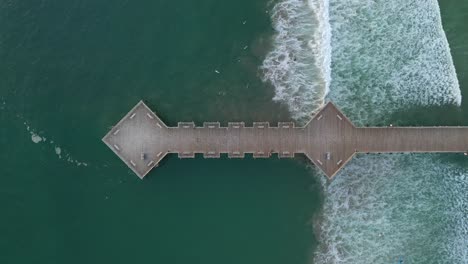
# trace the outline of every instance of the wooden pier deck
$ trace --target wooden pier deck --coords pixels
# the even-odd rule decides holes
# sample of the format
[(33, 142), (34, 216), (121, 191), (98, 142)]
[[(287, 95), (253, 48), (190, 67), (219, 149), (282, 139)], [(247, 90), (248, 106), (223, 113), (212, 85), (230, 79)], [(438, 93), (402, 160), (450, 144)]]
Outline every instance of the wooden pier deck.
[(294, 122), (281, 122), (272, 127), (268, 122), (255, 122), (252, 127), (246, 127), (243, 122), (230, 122), (227, 127), (221, 127), (219, 122), (205, 122), (202, 127), (196, 127), (193, 122), (179, 122), (177, 127), (167, 127), (153, 111), (141, 101), (102, 139), (141, 179), (169, 153), (176, 153), (181, 158), (194, 158), (196, 153), (202, 153), (205, 158), (219, 158), (221, 153), (227, 153), (229, 158), (243, 158), (246, 153), (251, 153), (256, 158), (269, 158), (273, 153), (277, 153), (279, 158), (291, 158), (298, 154), (304, 154), (331, 179), (356, 153), (421, 152), (468, 152), (468, 127), (383, 127), (357, 128), (329, 101), (304, 127), (295, 127)]

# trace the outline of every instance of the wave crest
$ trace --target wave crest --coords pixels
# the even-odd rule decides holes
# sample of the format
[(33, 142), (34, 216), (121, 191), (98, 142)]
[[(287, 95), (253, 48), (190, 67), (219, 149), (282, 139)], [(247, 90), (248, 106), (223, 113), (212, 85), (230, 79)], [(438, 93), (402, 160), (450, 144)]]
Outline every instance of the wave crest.
[(309, 119), (311, 114), (324, 103), (324, 99), (328, 92), (331, 79), (331, 33), (328, 16), (328, 0), (286, 0), (278, 3), (272, 8), (271, 16), (276, 33), (273, 40), (273, 48), (267, 55), (261, 67), (263, 81), (271, 83), (275, 89), (274, 101), (285, 103), (294, 119), (305, 122)]
[(372, 123), (386, 118), (390, 113), (414, 106), (421, 106), (451, 104), (461, 105), (461, 93), (448, 42), (442, 27), (439, 7), (436, 0), (426, 0), (410, 1), (404, 0), (372, 1), (350, 0), (345, 1), (331, 0), (330, 17), (332, 21), (333, 64), (332, 69), (332, 83), (329, 98), (339, 105), (344, 112), (357, 124)]

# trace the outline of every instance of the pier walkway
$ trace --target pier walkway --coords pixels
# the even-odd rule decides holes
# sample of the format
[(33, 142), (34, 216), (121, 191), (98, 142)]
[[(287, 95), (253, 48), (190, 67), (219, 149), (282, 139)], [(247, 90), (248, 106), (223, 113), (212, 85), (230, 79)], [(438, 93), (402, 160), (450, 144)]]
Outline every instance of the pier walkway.
[(219, 158), (221, 153), (227, 153), (228, 158), (243, 158), (247, 152), (252, 154), (254, 158), (269, 158), (273, 153), (277, 153), (279, 158), (291, 158), (298, 154), (304, 154), (331, 179), (356, 153), (421, 152), (468, 152), (468, 127), (376, 127), (356, 128), (330, 101), (303, 127), (295, 127), (294, 122), (279, 122), (276, 126), (272, 126), (267, 122), (254, 122), (252, 127), (246, 127), (243, 122), (229, 122), (227, 127), (221, 127), (219, 122), (205, 122), (202, 127), (198, 127), (192, 122), (179, 122), (177, 127), (167, 127), (153, 111), (141, 101), (102, 139), (141, 179), (169, 153), (176, 153), (181, 158), (194, 158), (196, 153), (202, 153), (205, 158)]

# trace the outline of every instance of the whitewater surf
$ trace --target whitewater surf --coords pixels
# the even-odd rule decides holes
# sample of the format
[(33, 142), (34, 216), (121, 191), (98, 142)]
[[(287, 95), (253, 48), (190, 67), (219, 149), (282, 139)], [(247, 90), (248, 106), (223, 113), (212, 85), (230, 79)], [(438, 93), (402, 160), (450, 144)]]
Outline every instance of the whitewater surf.
[[(271, 83), (275, 89), (275, 100), (287, 105), (293, 118), (299, 121), (305, 119), (325, 101), (330, 100), (337, 104), (356, 125), (375, 125), (387, 122), (393, 114), (417, 106), (460, 105), (462, 97), (450, 50), (442, 25), (439, 7), (436, 0), (408, 1), (398, 0), (382, 1), (340, 0), (320, 1), (285, 0), (279, 2), (272, 8), (271, 17), (276, 33), (273, 42), (273, 48), (267, 56), (262, 66), (263, 80)], [(360, 155), (354, 160), (330, 182), (323, 181), (324, 205), (321, 215), (316, 223), (320, 245), (312, 257), (314, 263), (390, 263), (400, 256), (413, 263), (433, 263), (436, 258), (441, 263), (466, 263), (468, 256), (467, 248), (468, 218), (466, 212), (468, 180), (468, 170), (453, 163), (439, 155), (425, 154), (412, 155), (408, 154), (388, 155)]]

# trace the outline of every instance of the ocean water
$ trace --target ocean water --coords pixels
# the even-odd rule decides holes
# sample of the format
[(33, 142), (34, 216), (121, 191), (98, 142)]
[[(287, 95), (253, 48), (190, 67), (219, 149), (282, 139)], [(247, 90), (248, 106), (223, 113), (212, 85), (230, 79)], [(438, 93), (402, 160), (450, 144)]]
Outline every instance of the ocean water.
[[(289, 1), (278, 3), (278, 12), (292, 21), (288, 28), (308, 29), (317, 16), (330, 19), (320, 23), (329, 33), (321, 34), (322, 40), (315, 43), (321, 46), (321, 52), (308, 52), (310, 58), (303, 59), (286, 66), (282, 63), (274, 64), (268, 61), (283, 62), (276, 52), (299, 45), (290, 45), (291, 40), (284, 37), (284, 18), (274, 13), (273, 19), (278, 31), (275, 50), (267, 55), (266, 66), (273, 67), (266, 75), (276, 88), (276, 98), (290, 107), (293, 117), (299, 120), (325, 100), (333, 100), (356, 125), (387, 125), (391, 123), (399, 125), (466, 125), (466, 108), (462, 103), (462, 93), (467, 90), (465, 73), (467, 54), (465, 27), (467, 5), (461, 1), (444, 2), (445, 14), (442, 18), (439, 6), (436, 0), (418, 1), (313, 1), (309, 12), (305, 1)], [(323, 179), (324, 202), (320, 217), (314, 222), (320, 244), (314, 255), (314, 263), (396, 263), (400, 257), (407, 263), (468, 263), (468, 161), (460, 155), (387, 154), (383, 155), (360, 155), (354, 159), (330, 182)], [(310, 62), (312, 58), (321, 58), (321, 54), (331, 54), (324, 69), (331, 68), (328, 88), (317, 86), (315, 64)], [(296, 83), (308, 91), (299, 93), (305, 96), (304, 100), (318, 102), (314, 105), (295, 100), (297, 94)], [(300, 35), (289, 34), (290, 38), (304, 45), (311, 40)], [(297, 70), (296, 63), (305, 63), (310, 72)], [(282, 71), (279, 80), (270, 77), (269, 73)], [(313, 29), (303, 34), (315, 37)], [(448, 28), (448, 40), (443, 27)], [(298, 77), (305, 83), (295, 82)], [(328, 8), (315, 8), (326, 4)], [(451, 52), (449, 42), (454, 44)], [(324, 12), (320, 16), (314, 12)], [(459, 70), (457, 78), (456, 65)], [(282, 11), (286, 7), (289, 12)]]
[(168, 123), (172, 125), (179, 121), (246, 121), (263, 120), (273, 122), (290, 119), (287, 107), (273, 101), (274, 89), (259, 78), (259, 69), (271, 44), (272, 29), (267, 1), (165, 1), (45, 1), (0, 1), (0, 158), (2, 164), (0, 172), (0, 263), (259, 263), (306, 263), (317, 244), (310, 221), (321, 205), (320, 186), (301, 161), (272, 159), (264, 160), (230, 160), (226, 157), (218, 160), (181, 160), (171, 155), (142, 182), (100, 140), (115, 123), (142, 98)]
[[(324, 218), (321, 229), (325, 237), (323, 241), (331, 250), (320, 250), (316, 256), (317, 262), (354, 263), (361, 261), (369, 263), (386, 263), (390, 258), (399, 256), (411, 263), (468, 263), (468, 196), (466, 191), (468, 186), (468, 169), (466, 159), (459, 163), (459, 155), (380, 155), (379, 157), (363, 156), (353, 161), (348, 168), (339, 175), (338, 179), (325, 187), (328, 193), (323, 212)], [(387, 122), (415, 125), (421, 122), (416, 117), (408, 118), (404, 110), (423, 106), (429, 111), (443, 105), (461, 106), (461, 91), (440, 15), (440, 11), (437, 1), (384, 1), (362, 4), (358, 2), (330, 5), (334, 48), (333, 80), (329, 98), (337, 102), (354, 122), (361, 125), (367, 124), (378, 125)], [(430, 125), (455, 123), (454, 117), (445, 119), (443, 115), (424, 122)], [(462, 124), (463, 120), (457, 120), (456, 125)], [(340, 230), (353, 230), (350, 232), (340, 232)], [(352, 13), (360, 14), (353, 18)], [(345, 62), (344, 57), (352, 62)], [(452, 114), (447, 110), (446, 116)]]
[(449, 0), (438, 3), (434, 0), (342, 1), (335, 0), (145, 1), (134, 2), (115, 0), (69, 2), (46, 0), (40, 1), (0, 1), (0, 160), (4, 163), (0, 170), (0, 263), (130, 263), (289, 263), (394, 263), (401, 257), (408, 263), (468, 263), (468, 161), (463, 155), (360, 155), (350, 162), (332, 181), (328, 181), (304, 159), (286, 160), (253, 160), (205, 159), (181, 160), (171, 155), (142, 182), (101, 142), (102, 136), (139, 100), (144, 99), (169, 126), (179, 121), (221, 121), (306, 121), (326, 100), (333, 100), (357, 125), (468, 125), (468, 103), (462, 98), (468, 91), (468, 32), (466, 28), (468, 1)]
[(271, 17), (275, 33), (272, 44), (274, 48), (268, 53), (261, 66), (262, 72), (261, 76), (263, 81), (273, 84), (275, 91), (274, 101), (287, 105), (291, 115), (298, 122), (305, 123), (310, 120), (311, 115), (324, 103), (324, 99), (329, 91), (331, 72), (331, 32), (328, 11), (329, 5), (328, 0), (321, 0), (317, 1), (311, 0), (287, 0), (274, 3), (271, 12)]

